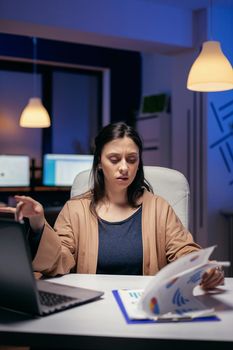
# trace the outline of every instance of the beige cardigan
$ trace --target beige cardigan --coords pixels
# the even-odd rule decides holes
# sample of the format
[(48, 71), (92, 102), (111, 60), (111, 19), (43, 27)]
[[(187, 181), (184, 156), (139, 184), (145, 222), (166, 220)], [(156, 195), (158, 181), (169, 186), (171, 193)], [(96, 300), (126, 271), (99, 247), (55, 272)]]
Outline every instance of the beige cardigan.
[[(33, 266), (34, 270), (50, 276), (72, 272), (95, 274), (97, 269), (98, 247), (98, 220), (91, 214), (89, 209), (90, 199), (83, 197), (75, 197), (68, 201), (60, 212), (53, 229), (46, 223), (36, 256), (33, 261)], [(194, 241), (190, 233), (185, 229), (169, 204), (162, 198), (145, 191), (143, 195), (142, 208), (142, 229), (143, 251), (143, 275), (154, 275), (163, 267), (168, 263), (187, 253), (201, 249)]]

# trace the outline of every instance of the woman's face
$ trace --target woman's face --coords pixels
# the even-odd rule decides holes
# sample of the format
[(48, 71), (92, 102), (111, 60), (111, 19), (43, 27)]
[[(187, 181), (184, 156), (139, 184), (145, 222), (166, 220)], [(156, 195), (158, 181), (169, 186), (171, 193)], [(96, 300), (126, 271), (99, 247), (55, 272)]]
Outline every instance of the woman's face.
[(104, 175), (105, 183), (105, 188), (111, 190), (119, 190), (126, 189), (133, 181), (135, 177), (139, 164), (139, 150), (137, 146), (131, 138), (127, 137), (123, 137), (109, 142), (104, 146), (102, 151), (101, 158), (99, 166), (101, 167)]

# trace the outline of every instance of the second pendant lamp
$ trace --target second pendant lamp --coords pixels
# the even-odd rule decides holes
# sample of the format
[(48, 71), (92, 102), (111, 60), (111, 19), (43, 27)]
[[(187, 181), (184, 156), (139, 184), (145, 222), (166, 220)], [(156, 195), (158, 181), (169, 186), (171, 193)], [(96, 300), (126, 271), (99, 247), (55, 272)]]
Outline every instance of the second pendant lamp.
[[(220, 42), (218, 41), (209, 40), (203, 43), (201, 52), (197, 58), (194, 62), (190, 70), (187, 81), (187, 88), (190, 90), (204, 92), (213, 92), (229, 90), (233, 89), (233, 70), (231, 64), (222, 51)], [(207, 15), (209, 15), (209, 34), (212, 39), (212, 27), (213, 7), (212, 0), (209, 0), (209, 5), (207, 9)]]
[(190, 70), (188, 77), (187, 84), (187, 89), (195, 91), (208, 92), (221, 91), (233, 89), (233, 71), (232, 67), (230, 63), (223, 53), (221, 49), (220, 42), (216, 41), (207, 41), (203, 43), (201, 52), (193, 64)]

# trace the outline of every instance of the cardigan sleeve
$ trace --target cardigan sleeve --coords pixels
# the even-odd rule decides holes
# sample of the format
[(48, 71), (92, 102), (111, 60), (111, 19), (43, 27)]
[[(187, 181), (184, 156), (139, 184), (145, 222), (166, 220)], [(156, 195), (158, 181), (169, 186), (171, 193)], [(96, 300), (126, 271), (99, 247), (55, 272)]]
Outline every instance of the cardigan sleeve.
[(61, 211), (55, 223), (54, 229), (46, 222), (39, 245), (36, 256), (33, 261), (33, 269), (46, 275), (53, 276), (69, 273), (75, 265), (75, 261), (77, 253), (77, 248), (78, 246), (76, 234), (74, 232), (72, 225), (70, 216), (69, 203), (67, 202)]
[(198, 244), (194, 242), (192, 235), (183, 225), (171, 206), (167, 203), (167, 207), (164, 211), (165, 235), (165, 241), (166, 257), (168, 262), (171, 262), (184, 255), (192, 252), (197, 251), (201, 248)]

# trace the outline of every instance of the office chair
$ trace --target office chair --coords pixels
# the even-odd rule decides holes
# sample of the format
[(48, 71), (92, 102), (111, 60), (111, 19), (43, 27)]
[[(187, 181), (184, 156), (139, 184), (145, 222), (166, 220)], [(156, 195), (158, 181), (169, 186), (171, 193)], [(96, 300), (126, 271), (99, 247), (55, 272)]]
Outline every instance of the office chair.
[[(146, 180), (149, 182), (153, 189), (154, 193), (166, 199), (173, 208), (175, 212), (180, 219), (184, 226), (184, 227), (188, 228), (189, 222), (189, 198), (190, 194), (188, 181), (183, 174), (176, 170), (168, 168), (156, 166), (144, 166), (144, 172)], [(76, 175), (73, 184), (71, 188), (71, 197), (82, 194), (89, 189), (92, 185), (90, 175), (90, 170), (86, 170)]]

